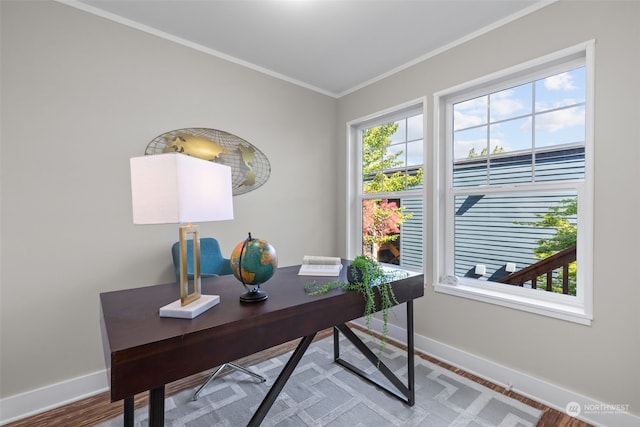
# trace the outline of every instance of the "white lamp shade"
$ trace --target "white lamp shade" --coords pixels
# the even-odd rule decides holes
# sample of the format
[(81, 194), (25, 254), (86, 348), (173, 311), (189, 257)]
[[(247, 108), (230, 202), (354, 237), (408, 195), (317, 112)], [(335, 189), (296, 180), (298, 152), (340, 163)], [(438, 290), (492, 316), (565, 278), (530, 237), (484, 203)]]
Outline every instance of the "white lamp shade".
[(216, 221), (233, 219), (233, 209), (231, 167), (177, 153), (160, 154), (130, 158), (133, 220), (134, 224), (182, 223)]

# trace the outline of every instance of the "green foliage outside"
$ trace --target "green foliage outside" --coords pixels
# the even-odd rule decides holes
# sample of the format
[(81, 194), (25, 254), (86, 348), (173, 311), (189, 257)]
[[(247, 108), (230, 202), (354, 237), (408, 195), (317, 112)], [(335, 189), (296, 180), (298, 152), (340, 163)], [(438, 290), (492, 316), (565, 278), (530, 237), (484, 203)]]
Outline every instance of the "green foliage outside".
[[(401, 191), (423, 185), (423, 169), (421, 168), (413, 175), (408, 174), (404, 171), (397, 171), (392, 173), (384, 172), (403, 165), (403, 161), (398, 159), (403, 154), (402, 150), (394, 153), (389, 152), (390, 138), (398, 128), (398, 124), (394, 122), (368, 129), (363, 134), (363, 156), (362, 160), (363, 188), (363, 193), (394, 192)], [(376, 256), (381, 245), (397, 240), (399, 231), (399, 226), (413, 215), (404, 213), (404, 208), (397, 206), (395, 202), (390, 202), (386, 199), (374, 199), (363, 201), (363, 251), (370, 256)]]
[[(577, 225), (568, 219), (575, 218), (577, 214), (577, 198), (562, 200), (558, 206), (550, 207), (548, 212), (544, 214), (535, 214), (540, 220), (530, 223), (523, 223), (527, 225), (539, 228), (547, 228), (555, 230), (555, 235), (549, 238), (541, 239), (538, 242), (538, 246), (533, 250), (536, 258), (541, 259), (547, 258), (555, 254), (576, 244), (577, 240)], [(574, 260), (569, 266), (569, 295), (576, 295), (576, 280), (577, 264)], [(554, 292), (562, 293), (562, 285), (563, 273), (561, 270), (554, 278), (552, 287)], [(538, 279), (542, 282), (546, 281), (545, 276)]]
[[(475, 148), (472, 147), (469, 152), (468, 154), (468, 158), (472, 158), (480, 156), (487, 156), (488, 152), (488, 150), (486, 147), (482, 149), (480, 155), (476, 152)], [(504, 148), (499, 146), (496, 146), (493, 151), (492, 154), (497, 154), (502, 153), (504, 152)]]
[(391, 153), (387, 150), (390, 144), (390, 136), (394, 134), (398, 127), (397, 123), (388, 123), (388, 124), (368, 129), (364, 132), (363, 139), (363, 157), (362, 161), (363, 173), (363, 193), (390, 192), (401, 191), (422, 185), (423, 181), (423, 169), (421, 168), (417, 171), (416, 175), (409, 175), (402, 171), (397, 171), (390, 175), (385, 174), (384, 171), (400, 166), (404, 163), (397, 158), (404, 153), (402, 151)]

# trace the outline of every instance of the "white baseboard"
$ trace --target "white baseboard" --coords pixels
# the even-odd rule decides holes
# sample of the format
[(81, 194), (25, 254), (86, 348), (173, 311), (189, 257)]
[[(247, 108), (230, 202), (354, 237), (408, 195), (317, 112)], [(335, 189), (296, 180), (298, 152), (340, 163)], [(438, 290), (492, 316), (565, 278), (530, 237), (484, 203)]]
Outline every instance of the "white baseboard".
[[(562, 412), (566, 411), (567, 404), (574, 402), (580, 407), (581, 411), (577, 418), (598, 426), (634, 427), (640, 425), (640, 417), (620, 410), (621, 408), (609, 405), (496, 363), (423, 336), (415, 335), (415, 348), (447, 363), (502, 386)], [(0, 399), (0, 426), (15, 421), (89, 397), (108, 390), (106, 370), (97, 372), (5, 398)], [(406, 345), (406, 329), (389, 323), (389, 337)], [(381, 320), (373, 318), (372, 327), (376, 330), (381, 330)], [(364, 327), (363, 321), (354, 322)]]
[[(531, 376), (429, 338), (415, 334), (414, 339), (415, 348), (441, 361), (459, 368), (564, 413), (566, 413), (568, 404), (573, 404), (572, 409), (578, 408), (579, 414), (575, 417), (596, 426), (635, 427), (640, 426), (640, 416), (634, 415), (627, 412), (629, 406), (624, 402), (617, 404), (605, 404), (594, 399)], [(389, 323), (389, 337), (401, 343), (406, 345), (406, 329)], [(377, 331), (382, 330), (382, 321), (374, 317), (372, 321), (372, 328)], [(364, 327), (364, 323), (359, 320), (354, 322)]]
[(106, 369), (89, 374), (5, 398), (0, 399), (0, 425), (2, 425), (44, 412), (97, 394), (108, 390), (108, 383)]

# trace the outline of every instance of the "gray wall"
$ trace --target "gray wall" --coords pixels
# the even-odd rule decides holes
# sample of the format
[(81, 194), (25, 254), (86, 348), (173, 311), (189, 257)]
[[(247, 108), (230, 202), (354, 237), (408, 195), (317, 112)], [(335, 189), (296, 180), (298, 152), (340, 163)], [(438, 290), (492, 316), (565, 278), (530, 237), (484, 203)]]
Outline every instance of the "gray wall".
[(335, 254), (338, 249), (334, 198), (336, 153), (335, 128), (336, 100), (55, 2), (26, 2), (2, 1), (2, 134), (2, 153), (1, 396), (5, 397), (104, 369), (99, 323), (99, 292), (174, 281), (169, 247), (177, 238), (177, 225), (139, 226), (132, 225), (128, 158), (143, 155), (147, 143), (165, 131), (188, 127), (210, 127), (233, 133), (257, 146), (271, 161), (272, 175), (265, 185), (255, 191), (234, 197), (235, 220), (201, 225), (201, 236), (217, 236), (226, 254), (249, 233), (272, 242), (278, 253), (280, 265), (298, 264), (304, 253)]
[[(560, 1), (340, 99), (338, 122), (342, 124), (426, 95), (428, 100), (426, 139), (428, 159), (433, 159), (433, 94), (453, 86), (591, 39), (596, 39), (595, 178), (594, 320), (592, 326), (584, 326), (434, 292), (431, 286), (427, 286), (425, 296), (416, 302), (416, 333), (606, 403), (629, 404), (631, 413), (640, 414), (640, 290), (634, 267), (637, 263), (639, 234), (636, 227), (639, 209), (638, 195), (639, 131), (640, 92), (637, 75), (640, 64), (639, 2), (596, 2)], [(427, 214), (427, 272), (433, 271), (433, 221)], [(425, 172), (426, 182), (435, 182), (432, 169)], [(433, 187), (428, 187), (427, 200), (433, 200)], [(344, 161), (338, 171), (343, 180)], [(432, 206), (427, 206), (426, 213), (432, 212)], [(339, 134), (344, 139), (344, 127)]]

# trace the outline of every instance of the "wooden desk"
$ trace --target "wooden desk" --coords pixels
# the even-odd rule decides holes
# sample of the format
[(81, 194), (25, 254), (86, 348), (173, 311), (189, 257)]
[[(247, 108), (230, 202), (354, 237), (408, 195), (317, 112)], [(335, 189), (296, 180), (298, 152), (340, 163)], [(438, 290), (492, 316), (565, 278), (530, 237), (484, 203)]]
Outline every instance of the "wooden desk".
[[(280, 376), (271, 389), (249, 425), (259, 425), (317, 332), (337, 325), (343, 333), (349, 334), (346, 322), (362, 317), (364, 310), (364, 299), (360, 293), (335, 290), (324, 295), (308, 296), (303, 285), (312, 279), (324, 284), (337, 278), (297, 276), (299, 266), (279, 268), (271, 279), (261, 286), (270, 296), (265, 302), (249, 304), (239, 302), (239, 295), (245, 291), (240, 283), (233, 275), (202, 279), (202, 293), (220, 295), (221, 303), (192, 320), (159, 317), (159, 308), (176, 299), (179, 294), (178, 284), (167, 284), (105, 293), (101, 293), (103, 340), (107, 367), (110, 372), (111, 401), (125, 400), (125, 425), (133, 423), (133, 395), (150, 390), (149, 426), (162, 426), (164, 421), (164, 386), (168, 383), (298, 338), (304, 337)], [(392, 282), (398, 303), (407, 303), (409, 359), (409, 385), (404, 387), (405, 402), (413, 406), (413, 322), (412, 301), (424, 295), (423, 274)], [(344, 267), (339, 279), (346, 280), (346, 266), (350, 262), (343, 260)], [(336, 346), (336, 360), (340, 363), (339, 350)], [(356, 369), (343, 365), (361, 375)], [(369, 358), (376, 356), (370, 351)]]

